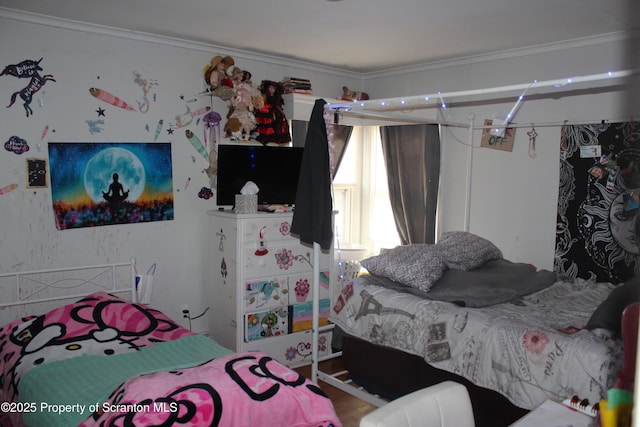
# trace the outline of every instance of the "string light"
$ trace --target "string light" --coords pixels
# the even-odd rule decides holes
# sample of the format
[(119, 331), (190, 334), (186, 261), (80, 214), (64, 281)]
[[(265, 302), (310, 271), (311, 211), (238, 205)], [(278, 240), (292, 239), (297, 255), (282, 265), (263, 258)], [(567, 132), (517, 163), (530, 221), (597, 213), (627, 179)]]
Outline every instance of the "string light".
[(506, 131), (506, 127), (511, 120), (512, 120), (525, 96), (530, 87), (535, 83), (533, 82), (527, 86), (523, 92), (518, 98), (515, 104), (507, 115), (505, 119), (500, 121), (496, 120), (495, 123), (496, 127), (491, 130), (490, 133), (495, 136), (503, 137)]
[(441, 92), (438, 92), (439, 98), (440, 98), (441, 106), (444, 109), (446, 109), (446, 105), (442, 97)]
[[(385, 109), (410, 105), (416, 108), (426, 107), (437, 98), (441, 108), (446, 109), (448, 105), (444, 102), (444, 98), (470, 97), (520, 90), (527, 88), (560, 87), (570, 84), (574, 84), (584, 82), (589, 82), (601, 80), (622, 78), (631, 75), (631, 71), (609, 71), (605, 73), (583, 76), (579, 76), (555, 80), (542, 81), (534, 80), (534, 82), (525, 85), (521, 84), (506, 86), (462, 91), (452, 92), (438, 92), (434, 94), (424, 95), (419, 95), (412, 97), (389, 98), (382, 100), (375, 100), (361, 101), (357, 103), (341, 104), (342, 106), (347, 105), (353, 106), (357, 109), (368, 110)], [(507, 118), (512, 119), (514, 114), (513, 113)]]

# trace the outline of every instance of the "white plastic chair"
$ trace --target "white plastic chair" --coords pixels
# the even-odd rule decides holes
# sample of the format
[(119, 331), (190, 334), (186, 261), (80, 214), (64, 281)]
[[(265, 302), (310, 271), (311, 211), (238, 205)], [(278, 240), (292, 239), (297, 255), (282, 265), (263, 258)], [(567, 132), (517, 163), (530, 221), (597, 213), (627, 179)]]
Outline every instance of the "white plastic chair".
[(466, 387), (461, 384), (451, 381), (447, 381), (421, 389), (396, 399), (366, 415), (360, 421), (359, 427), (475, 427), (474, 419), (471, 402)]

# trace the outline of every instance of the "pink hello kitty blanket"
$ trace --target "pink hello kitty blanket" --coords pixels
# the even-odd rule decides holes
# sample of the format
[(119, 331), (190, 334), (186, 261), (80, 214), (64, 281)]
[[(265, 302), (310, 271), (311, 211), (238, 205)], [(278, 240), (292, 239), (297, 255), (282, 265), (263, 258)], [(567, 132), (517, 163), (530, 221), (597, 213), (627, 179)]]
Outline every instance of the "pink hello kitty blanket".
[(82, 423), (80, 427), (117, 426), (284, 426), (309, 427), (341, 427), (329, 398), (315, 384), (263, 353), (256, 352), (227, 355), (196, 367), (172, 371), (164, 371), (146, 376), (135, 377), (127, 381), (111, 395), (98, 411)]
[[(0, 329), (0, 402), (3, 406), (0, 415), (0, 426), (22, 426), (27, 418), (36, 425), (48, 425), (69, 415), (82, 426), (213, 425), (266, 425), (293, 426), (340, 426), (332, 405), (317, 386), (262, 353), (232, 354), (211, 340), (198, 336), (177, 324), (161, 312), (103, 293), (96, 293), (43, 315), (16, 320)], [(81, 398), (67, 397), (64, 406), (54, 399), (63, 398), (63, 383), (69, 390), (78, 378), (83, 378), (86, 384), (100, 384), (107, 376), (113, 381), (119, 371), (126, 372), (133, 365), (140, 365), (142, 375), (135, 374), (114, 385), (93, 402), (82, 407)], [(200, 352), (200, 357), (194, 366), (180, 351), (191, 354)], [(91, 387), (74, 390), (87, 399)], [(115, 369), (114, 360), (122, 360), (126, 369)], [(23, 387), (30, 390), (24, 397), (20, 395)], [(219, 357), (212, 360), (202, 354)], [(156, 360), (166, 356), (166, 360), (161, 363)], [(169, 354), (162, 356), (165, 346)]]

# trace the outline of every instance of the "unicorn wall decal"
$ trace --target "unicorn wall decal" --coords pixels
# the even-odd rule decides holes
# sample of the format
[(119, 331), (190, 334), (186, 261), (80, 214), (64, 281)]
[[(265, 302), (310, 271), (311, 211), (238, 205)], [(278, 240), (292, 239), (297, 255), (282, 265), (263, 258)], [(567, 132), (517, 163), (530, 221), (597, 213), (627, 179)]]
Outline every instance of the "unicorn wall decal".
[(47, 81), (56, 81), (51, 74), (41, 75), (39, 72), (43, 70), (40, 64), (43, 58), (38, 60), (25, 60), (19, 63), (6, 66), (0, 75), (9, 75), (20, 78), (30, 78), (29, 84), (22, 89), (12, 94), (10, 103), (7, 108), (11, 107), (16, 102), (18, 95), (24, 101), (23, 105), (25, 109), (27, 118), (34, 113), (30, 105), (33, 99), (34, 94), (41, 90), (44, 85)]

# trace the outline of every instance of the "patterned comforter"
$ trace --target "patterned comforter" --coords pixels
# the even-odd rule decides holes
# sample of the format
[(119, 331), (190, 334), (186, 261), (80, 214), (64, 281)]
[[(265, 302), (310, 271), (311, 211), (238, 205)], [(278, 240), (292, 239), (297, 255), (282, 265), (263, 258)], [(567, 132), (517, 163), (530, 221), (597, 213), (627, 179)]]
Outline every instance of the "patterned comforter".
[(608, 295), (613, 288), (613, 284), (588, 282), (581, 279), (557, 282), (545, 289), (509, 302), (482, 308), (464, 308), (448, 302), (423, 299), (416, 296), (369, 284), (361, 276), (348, 283), (341, 292), (340, 302), (332, 307), (331, 320), (347, 333), (373, 343), (402, 350), (422, 357), (434, 367), (462, 376), (479, 386), (498, 391), (518, 407), (532, 410), (547, 399), (560, 401), (575, 395), (597, 402), (606, 395), (606, 391), (614, 384), (616, 375), (622, 364), (622, 342), (603, 331), (590, 331), (582, 329), (595, 309)]
[(238, 426), (259, 425), (339, 427), (340, 423), (330, 401), (318, 386), (263, 353), (234, 353), (203, 336), (198, 336), (177, 324), (161, 312), (105, 293), (95, 293), (77, 302), (60, 307), (40, 316), (19, 319), (0, 329), (0, 426), (87, 426), (163, 426)]

